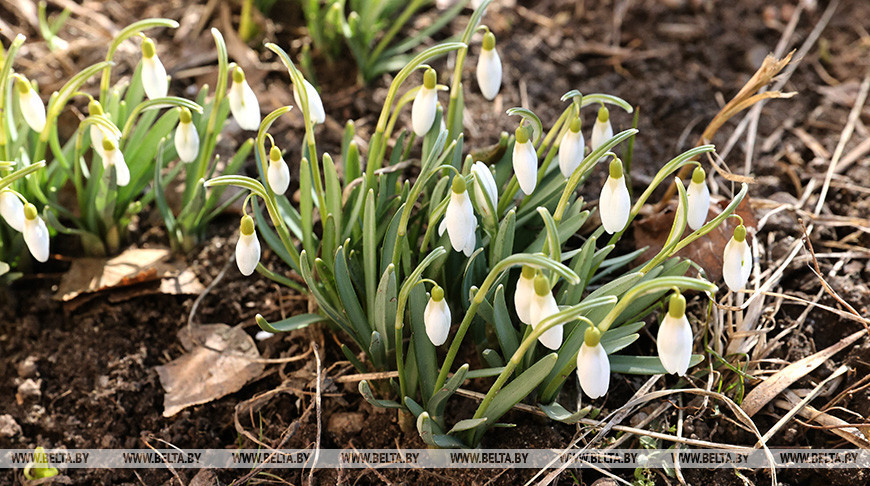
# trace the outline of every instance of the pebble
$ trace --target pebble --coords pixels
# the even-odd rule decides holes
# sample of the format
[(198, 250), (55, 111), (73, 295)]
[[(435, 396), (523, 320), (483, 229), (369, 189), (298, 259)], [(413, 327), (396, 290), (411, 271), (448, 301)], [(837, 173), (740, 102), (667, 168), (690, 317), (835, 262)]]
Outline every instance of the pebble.
[(27, 378), (18, 386), (16, 398), (19, 404), (23, 404), (23, 403), (31, 400), (36, 401), (41, 398), (41, 380), (39, 379), (35, 380), (31, 378)]
[(17, 370), (19, 378), (35, 378), (38, 374), (37, 365), (38, 357), (31, 355), (26, 358), (17, 365)]
[(0, 437), (6, 438), (10, 438), (22, 433), (22, 429), (10, 414), (4, 414), (0, 416)]
[(333, 434), (339, 436), (358, 433), (363, 427), (365, 419), (364, 414), (351, 412), (352, 413), (339, 413), (331, 416), (327, 425), (327, 430)]

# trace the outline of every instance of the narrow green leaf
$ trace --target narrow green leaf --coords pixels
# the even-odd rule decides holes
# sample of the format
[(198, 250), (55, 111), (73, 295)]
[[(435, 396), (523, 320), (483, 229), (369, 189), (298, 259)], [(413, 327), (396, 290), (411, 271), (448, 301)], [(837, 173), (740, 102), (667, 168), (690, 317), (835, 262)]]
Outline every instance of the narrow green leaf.
[(260, 328), (267, 332), (274, 333), (287, 332), (305, 328), (312, 324), (324, 321), (327, 319), (319, 314), (306, 313), (297, 315), (272, 323), (270, 323), (258, 313), (256, 316), (256, 321)]

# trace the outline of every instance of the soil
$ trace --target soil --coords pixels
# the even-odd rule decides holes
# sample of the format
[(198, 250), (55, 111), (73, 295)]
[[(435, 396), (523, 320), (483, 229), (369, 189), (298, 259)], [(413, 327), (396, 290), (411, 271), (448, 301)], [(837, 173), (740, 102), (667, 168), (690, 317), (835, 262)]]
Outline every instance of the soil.
[[(339, 350), (335, 334), (320, 326), (258, 342), (263, 358), (290, 358), (317, 349), (327, 378), (319, 415), (313, 405), (316, 361), (310, 358), (267, 367), (263, 375), (237, 392), (164, 419), (163, 392), (154, 368), (183, 354), (176, 332), (186, 324), (196, 297), (149, 294), (130, 297), (108, 293), (72, 310), (53, 298), (66, 263), (54, 259), (0, 291), (0, 415), (10, 413), (22, 430), (12, 437), (0, 437), (0, 448), (65, 447), (70, 448), (257, 447), (250, 437), (287, 448), (313, 447), (321, 420), (321, 448), (424, 448), (416, 433), (403, 433), (393, 412), (374, 409), (360, 398), (355, 385), (333, 382), (338, 375), (353, 373)], [(549, 125), (563, 107), (557, 98), (570, 89), (616, 94), (639, 106), (641, 111), (632, 175), (635, 190), (641, 190), (662, 163), (692, 146), (708, 121), (740, 88), (777, 43), (795, 11), (796, 1), (759, 2), (690, 0), (598, 2), (545, 0), (492, 7), (484, 22), (496, 33), (505, 71), (501, 94), (495, 102), (485, 102), (472, 81), (467, 83), (467, 147), (493, 144), (502, 130), (511, 131), (517, 122), (502, 113), (511, 106), (529, 106)], [(811, 179), (822, 179), (856, 96), (858, 83), (870, 70), (870, 4), (861, 0), (842, 0), (816, 46), (806, 55), (783, 90), (799, 92), (793, 99), (769, 101), (762, 111), (751, 172), (758, 179), (750, 194), (758, 207), (769, 201), (795, 202)], [(818, 258), (821, 271), (833, 291), (865, 317), (870, 315), (868, 237), (870, 160), (864, 155), (833, 181), (825, 212), (812, 241), (817, 254), (847, 250), (848, 256)], [(271, 321), (307, 310), (307, 300), (260, 277), (243, 278), (232, 265), (198, 306), (194, 322), (241, 325), (253, 335), (258, 329), (252, 317), (259, 312)], [(354, 119), (361, 134), (372, 130), (390, 77), (369, 87), (351, 86), (347, 60), (330, 64), (314, 58), (328, 119), (318, 130), (318, 147), (336, 154), (345, 119)], [(795, 324), (799, 327), (769, 357), (793, 362), (833, 344), (863, 326), (816, 307), (802, 317), (806, 305), (785, 301), (768, 312), (770, 337)], [(325, 470), (314, 473), (314, 484), (521, 484), (531, 478), (535, 470)], [(568, 446), (583, 430), (516, 411), (506, 417), (518, 427), (493, 431), (482, 446), (551, 448)], [(230, 215), (213, 223), (208, 238), (185, 259), (204, 284), (212, 283), (231, 258), (239, 217)], [(713, 409), (691, 401), (684, 410), (686, 435), (705, 440), (752, 446), (756, 438)], [(74, 484), (190, 484), (198, 470), (70, 470), (63, 473)], [(866, 337), (795, 384), (793, 388), (811, 388), (843, 362), (852, 367), (838, 390), (847, 390), (870, 372), (870, 345)], [(784, 211), (772, 219), (756, 237), (766, 245), (760, 268), (769, 269), (802, 233), (794, 211)], [(184, 17), (186, 7), (175, 3), (116, 0), (103, 3), (100, 12), (121, 27), (146, 16)], [(248, 74), (267, 111), (291, 102), (286, 72), (266, 64), (275, 60), (260, 49), (261, 68)], [(298, 55), (304, 23), (295, 3), (282, 4), (267, 23), (264, 35)], [(774, 437), (771, 446), (853, 447), (815, 424), (796, 420)], [(803, 471), (779, 471), (778, 480), (785, 485), (850, 485), (870, 483), (867, 472)], [(812, 300), (822, 287), (807, 258), (788, 267), (778, 291)], [(734, 485), (770, 483), (768, 472), (684, 470), (688, 484)], [(212, 51), (207, 30), (194, 42), (175, 41), (169, 31), (154, 35), (170, 70), (198, 50)], [(859, 385), (829, 412), (851, 423), (859, 423), (870, 414), (870, 391)], [(145, 213), (137, 222), (132, 243), (140, 247), (165, 245), (158, 214)], [(301, 121), (287, 116), (275, 127), (276, 141), (290, 150), (285, 160), (298, 160)], [(601, 405), (607, 412), (616, 409), (647, 380), (615, 375), (611, 392)], [(809, 1), (787, 48), (797, 48), (821, 18), (828, 2)], [(209, 484), (207, 474), (224, 485), (240, 480), (249, 471), (221, 470), (200, 473), (197, 484)], [(590, 484), (603, 476), (592, 470), (561, 474), (559, 483)], [(753, 417), (760, 431), (767, 431), (782, 413), (769, 405)], [(869, 109), (865, 106), (847, 152), (868, 138)], [(2, 18), (36, 39), (32, 26), (3, 4)], [(103, 55), (104, 43), (80, 50), (73, 62), (86, 65)], [(271, 470), (282, 481), (298, 485), (308, 481), (308, 471)], [(679, 419), (673, 407), (646, 428), (665, 431)], [(244, 403), (283, 384), (293, 390), (275, 394), (249, 412)], [(741, 175), (745, 153), (741, 142), (724, 162)], [(69, 259), (80, 255), (74, 244), (60, 244), (52, 249)], [(641, 339), (629, 349), (637, 354), (653, 354), (651, 340)], [(630, 115), (611, 110), (617, 130), (631, 125)], [(20, 473), (0, 469), (0, 484), (19, 482)], [(178, 89), (213, 79), (179, 76)], [(832, 293), (824, 292), (818, 303), (843, 310)], [(714, 142), (724, 145), (737, 122), (725, 125)], [(18, 393), (27, 378), (38, 383), (38, 392)], [(263, 260), (277, 272), (279, 260), (267, 250)], [(244, 480), (279, 483), (278, 479), (259, 474)], [(653, 473), (654, 484), (673, 484), (676, 480)], [(424, 13), (413, 28), (432, 22), (433, 12)], [(463, 15), (445, 33), (459, 31), (468, 17)], [(459, 399), (452, 412), (460, 416), (469, 404)], [(250, 436), (241, 433), (234, 424), (237, 408), (239, 424)], [(211, 21), (225, 31), (219, 14)], [(622, 447), (641, 447), (633, 438)], [(594, 176), (585, 187), (600, 187)], [(583, 123), (592, 125), (591, 109)], [(631, 472), (616, 474), (633, 481)], [(70, 24), (72, 35), (82, 25)]]

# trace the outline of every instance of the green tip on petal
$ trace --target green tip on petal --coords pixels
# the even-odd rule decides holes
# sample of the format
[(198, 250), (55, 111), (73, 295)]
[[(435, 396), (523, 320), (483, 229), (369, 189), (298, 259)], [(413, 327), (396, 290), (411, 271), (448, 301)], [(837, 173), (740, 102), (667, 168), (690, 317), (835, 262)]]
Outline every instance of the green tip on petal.
[(597, 117), (598, 121), (602, 122), (603, 123), (608, 121), (609, 119), (609, 110), (604, 106), (603, 106), (599, 109)]
[(454, 193), (461, 194), (466, 192), (467, 186), (464, 177), (460, 176), (454, 176), (452, 183), (452, 190)]
[(586, 329), (584, 336), (584, 341), (587, 346), (593, 347), (597, 346), (600, 342), (601, 337), (601, 333), (599, 329), (593, 325)]
[(242, 235), (248, 236), (254, 233), (255, 227), (253, 218), (249, 215), (245, 215), (241, 220), (240, 227), (240, 231)]
[(609, 170), (609, 174), (611, 178), (616, 179), (623, 177), (623, 166), (621, 160), (615, 157), (610, 163)]
[(669, 312), (670, 316), (676, 318), (682, 318), (685, 314), (686, 302), (685, 298), (682, 294), (677, 291), (671, 297), (669, 301)]
[(142, 52), (144, 58), (151, 58), (155, 56), (156, 52), (155, 45), (152, 39), (145, 37), (142, 42), (141, 47)]
[(536, 273), (536, 269), (534, 267), (527, 265), (523, 265), (522, 270), (522, 276), (527, 279), (533, 279)]
[(114, 150), (116, 147), (114, 142), (107, 137), (105, 138), (104, 138), (102, 142), (103, 150), (107, 152), (110, 151)]
[(581, 119), (579, 117), (575, 117), (572, 121), (570, 125), (570, 129), (573, 133), (577, 133), (581, 131), (582, 123)]
[(487, 32), (484, 36), (482, 43), (482, 48), (487, 51), (491, 50), (495, 48), (495, 42), (496, 40), (494, 34), (491, 32)]
[(444, 293), (443, 289), (439, 286), (436, 285), (432, 290), (431, 293), (431, 297), (433, 301), (439, 302), (443, 300), (444, 298)]
[(694, 169), (692, 176), (692, 182), (699, 184), (704, 182), (706, 177), (705, 170), (699, 166)]
[(245, 81), (245, 76), (244, 72), (241, 68), (237, 66), (233, 72), (232, 76), (235, 83), (241, 83)]
[(185, 107), (182, 107), (180, 111), (179, 118), (180, 122), (184, 124), (186, 124), (191, 123), (192, 119), (192, 115), (189, 109)]
[(28, 203), (24, 206), (24, 210), (25, 218), (28, 220), (34, 220), (37, 216), (38, 212), (36, 208), (33, 204), (29, 203)]
[(26, 94), (30, 91), (31, 87), (29, 83), (25, 78), (21, 77), (16, 77), (16, 85), (18, 89), (20, 94)]
[(530, 140), (530, 136), (526, 127), (521, 126), (516, 129), (515, 134), (516, 139), (517, 143), (526, 143)]
[(424, 74), (424, 80), (423, 84), (425, 88), (430, 90), (435, 89), (437, 81), (437, 75), (434, 69), (430, 68), (427, 68)]
[(535, 293), (540, 296), (546, 296), (550, 291), (549, 281), (542, 274), (535, 277), (534, 284)]
[(737, 242), (741, 242), (745, 241), (746, 237), (746, 230), (745, 226), (741, 224), (736, 227), (733, 234), (733, 237)]
[(101, 104), (96, 99), (92, 99), (88, 105), (88, 111), (91, 116), (99, 116), (104, 114)]
[(281, 153), (280, 148), (279, 150), (277, 146), (272, 146), (270, 150), (270, 154), (269, 155), (270, 161), (275, 162), (276, 162), (281, 159)]

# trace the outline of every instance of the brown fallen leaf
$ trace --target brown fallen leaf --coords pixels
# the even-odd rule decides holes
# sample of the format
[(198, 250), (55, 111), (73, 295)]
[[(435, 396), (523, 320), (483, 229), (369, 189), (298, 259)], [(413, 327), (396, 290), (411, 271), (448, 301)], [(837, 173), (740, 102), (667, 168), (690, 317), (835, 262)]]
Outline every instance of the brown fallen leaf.
[(157, 366), (156, 370), (165, 392), (163, 417), (170, 417), (189, 406), (206, 403), (237, 391), (251, 380), (260, 376), (265, 366), (259, 362), (260, 355), (252, 338), (241, 327), (231, 327), (225, 324), (209, 324), (194, 327), (191, 335), (187, 327), (180, 330), (178, 336), (188, 353), (164, 365)]

